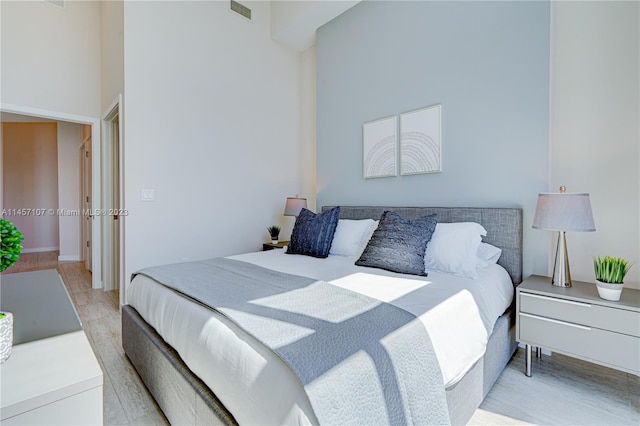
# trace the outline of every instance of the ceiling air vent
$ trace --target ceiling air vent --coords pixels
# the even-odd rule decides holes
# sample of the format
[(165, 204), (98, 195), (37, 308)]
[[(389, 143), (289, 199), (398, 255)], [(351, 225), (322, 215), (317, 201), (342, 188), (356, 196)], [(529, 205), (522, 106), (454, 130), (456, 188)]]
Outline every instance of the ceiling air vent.
[(237, 13), (250, 20), (251, 20), (251, 9), (233, 0), (230, 0), (230, 6), (231, 10)]

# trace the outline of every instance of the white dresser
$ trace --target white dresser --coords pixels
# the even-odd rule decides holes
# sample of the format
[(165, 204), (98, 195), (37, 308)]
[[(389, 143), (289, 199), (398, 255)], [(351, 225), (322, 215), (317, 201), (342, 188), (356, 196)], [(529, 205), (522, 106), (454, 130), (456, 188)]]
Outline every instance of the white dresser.
[[(84, 331), (79, 329), (14, 345), (11, 355), (0, 367), (0, 424), (5, 425), (101, 425), (103, 421), (103, 374)], [(47, 302), (42, 321), (51, 320), (39, 327), (37, 315), (33, 314), (29, 323), (30, 333), (39, 328), (50, 328), (56, 314), (73, 308), (67, 296), (65, 302), (59, 291), (66, 291), (58, 275), (54, 272), (47, 275), (39, 274), (30, 276), (26, 273), (2, 275), (0, 285), (2, 289), (2, 309), (11, 311), (11, 306), (18, 308), (14, 313), (15, 321), (24, 320), (25, 315), (21, 315), (20, 300), (27, 302), (30, 309), (34, 309), (33, 304)], [(46, 289), (33, 297), (33, 287), (39, 283), (47, 283)], [(44, 292), (48, 297), (37, 300)], [(46, 293), (55, 290), (55, 295)], [(29, 303), (30, 296), (35, 303)]]
[(531, 276), (525, 280), (517, 287), (516, 296), (517, 313), (516, 340), (526, 345), (526, 375), (531, 376), (531, 347), (544, 348), (640, 376), (640, 291), (628, 288), (624, 289), (619, 303), (599, 298), (595, 284), (573, 281), (573, 286), (568, 288), (551, 285), (549, 277)]

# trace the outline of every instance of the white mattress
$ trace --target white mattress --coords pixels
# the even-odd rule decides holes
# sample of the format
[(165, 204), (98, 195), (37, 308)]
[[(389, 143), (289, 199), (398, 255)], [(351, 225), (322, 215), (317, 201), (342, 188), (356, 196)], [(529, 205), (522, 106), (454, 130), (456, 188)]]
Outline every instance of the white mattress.
[[(279, 357), (239, 329), (224, 317), (207, 308), (192, 302), (143, 275), (138, 275), (128, 287), (128, 301), (140, 314), (180, 355), (189, 368), (209, 386), (240, 424), (318, 424), (300, 383)], [(279, 271), (319, 279), (400, 307), (416, 315), (427, 328), (439, 361), (445, 387), (449, 387), (458, 382), (483, 354), (496, 319), (510, 306), (514, 291), (509, 275), (502, 267), (495, 265), (479, 270), (477, 280), (430, 272), (428, 277), (409, 276), (377, 269), (354, 266), (354, 258), (334, 256), (324, 259), (285, 254), (283, 249), (234, 256), (230, 257)]]

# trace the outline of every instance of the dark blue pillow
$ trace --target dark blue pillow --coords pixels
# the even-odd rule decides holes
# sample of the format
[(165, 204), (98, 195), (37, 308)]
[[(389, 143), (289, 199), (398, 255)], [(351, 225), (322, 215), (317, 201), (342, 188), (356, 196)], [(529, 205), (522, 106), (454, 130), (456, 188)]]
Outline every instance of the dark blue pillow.
[(294, 227), (287, 250), (287, 254), (298, 254), (311, 256), (321, 258), (326, 258), (329, 254), (330, 249), (338, 222), (340, 213), (340, 208), (339, 206), (320, 214), (316, 214), (307, 209), (303, 208), (297, 218)]
[(437, 214), (427, 216), (413, 220), (405, 219), (393, 212), (385, 211), (382, 215), (378, 226), (364, 251), (355, 264), (359, 266), (373, 267), (406, 274), (426, 276), (424, 261), (425, 251), (435, 229), (437, 221)]

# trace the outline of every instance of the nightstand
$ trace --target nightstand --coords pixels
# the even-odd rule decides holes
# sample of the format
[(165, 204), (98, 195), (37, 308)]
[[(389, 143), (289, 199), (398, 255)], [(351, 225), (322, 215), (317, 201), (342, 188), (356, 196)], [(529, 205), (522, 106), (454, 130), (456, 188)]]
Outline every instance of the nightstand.
[(290, 241), (281, 241), (275, 244), (271, 243), (263, 243), (263, 251), (266, 251), (276, 249), (281, 249), (288, 245)]
[(640, 375), (640, 291), (634, 289), (624, 288), (619, 302), (612, 302), (599, 298), (595, 283), (587, 283), (574, 280), (569, 288), (554, 286), (550, 283), (551, 278), (533, 275), (523, 281), (516, 289), (516, 340), (526, 345), (526, 375), (531, 377), (531, 347), (535, 346), (637, 375)]

